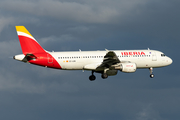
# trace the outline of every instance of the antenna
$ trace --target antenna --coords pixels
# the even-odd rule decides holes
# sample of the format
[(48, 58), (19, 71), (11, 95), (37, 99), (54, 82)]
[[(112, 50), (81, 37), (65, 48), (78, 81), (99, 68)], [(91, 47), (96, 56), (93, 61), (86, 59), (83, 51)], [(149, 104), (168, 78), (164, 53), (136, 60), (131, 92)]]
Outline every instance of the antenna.
[(110, 50), (106, 49), (105, 48), (106, 52), (110, 52), (108, 51)]

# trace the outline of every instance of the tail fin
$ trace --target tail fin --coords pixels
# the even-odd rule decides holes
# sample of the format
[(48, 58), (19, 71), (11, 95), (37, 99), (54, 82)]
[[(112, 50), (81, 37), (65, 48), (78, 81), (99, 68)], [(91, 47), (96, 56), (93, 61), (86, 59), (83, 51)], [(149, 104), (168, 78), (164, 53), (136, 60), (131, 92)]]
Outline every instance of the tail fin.
[(24, 26), (16, 26), (16, 28), (19, 39), (23, 54), (25, 55), (30, 53), (34, 54), (32, 53), (44, 53), (45, 51), (35, 39), (28, 31)]

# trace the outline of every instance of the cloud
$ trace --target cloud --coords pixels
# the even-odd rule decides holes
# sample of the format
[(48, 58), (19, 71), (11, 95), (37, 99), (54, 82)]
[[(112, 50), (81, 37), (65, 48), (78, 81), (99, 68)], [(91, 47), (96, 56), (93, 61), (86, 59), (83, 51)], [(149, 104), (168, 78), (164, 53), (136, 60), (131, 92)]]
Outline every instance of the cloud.
[(14, 22), (14, 21), (13, 17), (8, 17), (0, 16), (0, 34), (4, 28), (8, 26), (13, 24)]
[(3, 59), (8, 59), (5, 57), (11, 57), (9, 56), (13, 57), (10, 55), (13, 55), (17, 53), (19, 51), (21, 51), (20, 45), (18, 41), (19, 40), (3, 40), (5, 41), (0, 41), (0, 51), (1, 57), (0, 58)]
[(43, 0), (35, 1), (37, 2), (31, 1), (32, 2), (26, 1), (22, 1), (20, 0), (16, 1), (12, 1), (8, 0), (10, 1), (1, 2), (1, 7), (6, 10), (14, 11), (23, 13), (24, 14), (30, 14), (39, 16), (52, 17), (59, 19), (66, 20), (71, 20), (80, 22), (97, 23), (105, 23), (109, 21), (113, 17), (117, 15), (118, 13), (115, 9), (106, 7), (99, 7), (94, 10), (92, 6), (90, 6), (87, 4), (83, 4), (75, 2), (66, 2)]
[(153, 106), (152, 104), (148, 104), (143, 106), (145, 107), (142, 109), (143, 110), (139, 112), (138, 115), (137, 119), (135, 120), (165, 120), (161, 118), (157, 110), (153, 109), (152, 105)]
[(15, 1), (9, 0), (5, 1), (3, 1), (0, 6), (5, 10), (9, 11), (13, 11), (15, 13), (19, 12), (25, 14), (23, 15), (29, 14), (33, 15), (40, 16), (55, 18), (60, 20), (64, 20), (80, 22), (87, 23), (112, 23), (110, 24), (118, 23), (120, 19), (118, 18), (122, 18), (134, 10), (137, 6), (141, 6), (145, 4), (147, 0), (135, 0), (137, 1), (132, 0), (128, 1), (124, 0), (118, 1), (112, 1), (112, 2), (104, 0), (102, 2), (101, 0), (97, 1), (79, 1), (75, 2), (73, 1), (63, 2), (55, 0), (47, 0), (29, 1), (17, 0)]

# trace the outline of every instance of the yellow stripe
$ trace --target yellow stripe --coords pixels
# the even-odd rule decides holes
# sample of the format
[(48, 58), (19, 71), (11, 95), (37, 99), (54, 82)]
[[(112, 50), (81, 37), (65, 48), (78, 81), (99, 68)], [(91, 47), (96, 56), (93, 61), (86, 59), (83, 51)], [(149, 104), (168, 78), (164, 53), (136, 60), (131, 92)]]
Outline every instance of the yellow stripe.
[(24, 26), (16, 26), (16, 30), (20, 32), (23, 32), (33, 37), (29, 32)]

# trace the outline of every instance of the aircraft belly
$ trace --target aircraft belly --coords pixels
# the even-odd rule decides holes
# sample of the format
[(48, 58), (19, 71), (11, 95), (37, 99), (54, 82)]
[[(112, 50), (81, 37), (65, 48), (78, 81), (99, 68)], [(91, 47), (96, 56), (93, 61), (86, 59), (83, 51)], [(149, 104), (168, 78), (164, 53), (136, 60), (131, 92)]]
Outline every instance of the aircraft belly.
[(62, 67), (62, 69), (71, 70), (82, 70), (83, 68), (83, 64), (81, 63), (71, 63), (61, 62), (60, 64)]

